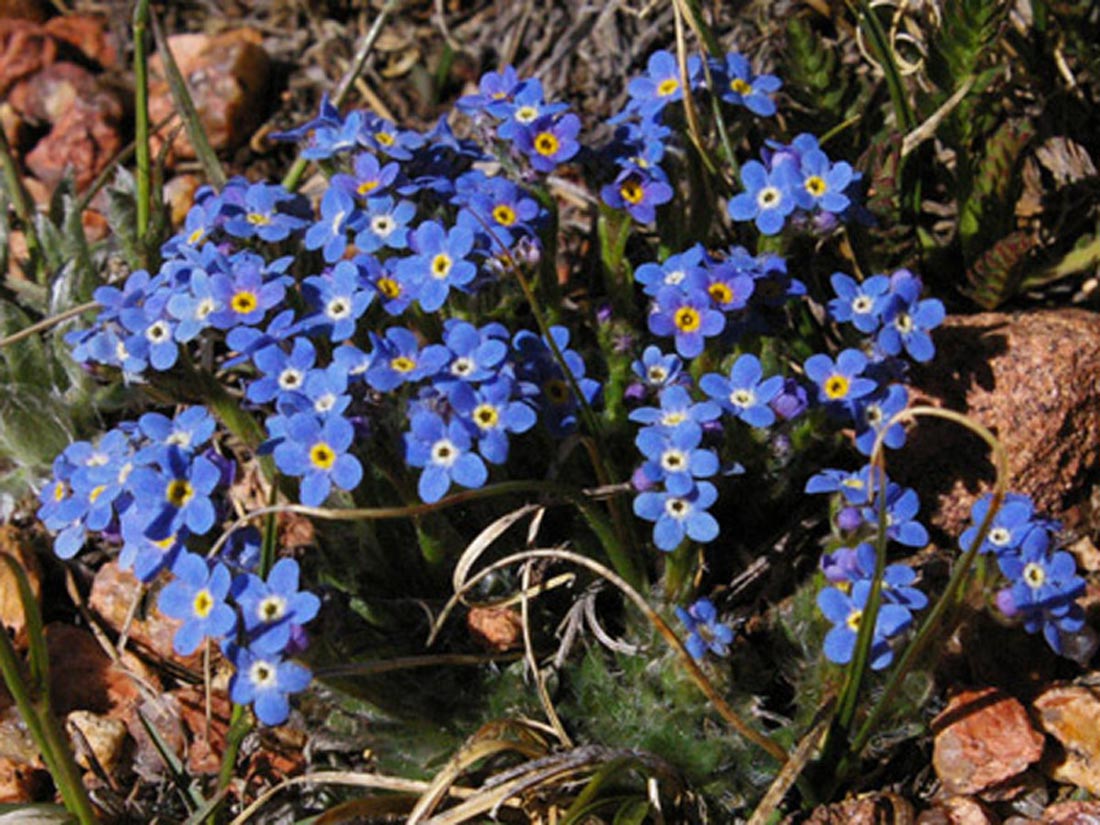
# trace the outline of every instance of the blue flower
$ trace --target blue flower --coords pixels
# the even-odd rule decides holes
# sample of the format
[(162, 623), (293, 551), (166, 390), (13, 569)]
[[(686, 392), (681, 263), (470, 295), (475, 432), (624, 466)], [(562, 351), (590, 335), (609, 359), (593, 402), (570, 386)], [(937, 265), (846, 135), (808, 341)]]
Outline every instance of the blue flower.
[[(539, 397), (543, 421), (553, 436), (565, 436), (576, 428), (576, 415), (581, 405), (546, 340), (527, 330), (522, 330), (514, 336), (513, 347), (517, 354), (516, 377)], [(550, 327), (550, 335), (586, 402), (590, 404), (595, 402), (601, 388), (598, 381), (585, 377), (585, 364), (583, 358), (568, 346), (570, 338), (569, 330), (562, 326)]]
[(279, 208), (284, 205), (290, 208), (301, 208), (302, 200), (279, 185), (262, 183), (248, 185), (244, 192), (240, 211), (230, 217), (225, 223), (224, 228), (227, 233), (239, 238), (257, 237), (268, 242), (276, 242), (284, 240), (293, 232), (307, 225), (307, 221)]
[(467, 322), (449, 318), (445, 324), (444, 343), (452, 356), (450, 362), (437, 379), (437, 383), (444, 387), (453, 381), (470, 382), (484, 382), (500, 374), (500, 368), (508, 354), (508, 343), (496, 334), (490, 324), (480, 330)]
[(842, 161), (832, 164), (824, 152), (819, 149), (814, 149), (802, 154), (800, 160), (801, 186), (794, 190), (796, 202), (804, 210), (809, 211), (817, 207), (823, 211), (839, 214), (849, 207), (850, 199), (843, 193), (853, 179), (854, 171), (848, 163)]
[(580, 129), (580, 120), (575, 115), (567, 114), (559, 118), (545, 117), (540, 118), (516, 134), (515, 144), (529, 159), (532, 167), (537, 171), (545, 173), (552, 172), (561, 163), (568, 161), (576, 155), (580, 147), (576, 139)]
[(467, 114), (475, 114), (483, 110), (497, 117), (506, 116), (514, 95), (520, 87), (520, 81), (514, 67), (507, 65), (498, 72), (486, 72), (479, 80), (478, 94), (462, 96), (455, 104), (456, 108)]
[(408, 247), (409, 231), (406, 226), (416, 214), (416, 205), (410, 201), (404, 200), (396, 203), (391, 196), (371, 197), (367, 202), (363, 218), (363, 227), (355, 237), (356, 247), (363, 253), (372, 253), (384, 247), (392, 249), (404, 249)]
[(646, 429), (653, 427), (669, 430), (686, 427), (700, 430), (703, 423), (717, 419), (721, 413), (720, 407), (712, 402), (695, 402), (684, 387), (673, 385), (662, 389), (659, 397), (660, 407), (643, 407), (633, 410), (629, 416), (630, 420), (648, 425)]
[[(856, 424), (856, 447), (863, 455), (870, 456), (876, 440), (883, 429), (892, 418), (908, 406), (908, 392), (903, 384), (892, 384), (884, 390), (880, 389), (871, 395), (863, 397), (852, 402), (852, 416)], [(889, 449), (898, 449), (904, 445), (906, 437), (904, 424), (900, 421), (890, 425), (883, 438), (883, 444)]]
[(466, 425), (471, 435), (477, 439), (479, 452), (489, 463), (502, 464), (507, 460), (509, 445), (507, 433), (523, 433), (532, 428), (538, 419), (534, 410), (526, 403), (513, 397), (514, 383), (509, 377), (502, 375), (495, 379), (483, 384), (476, 390), (463, 381), (454, 386), (449, 398), (455, 411)]
[(653, 533), (654, 544), (658, 549), (668, 552), (675, 550), (686, 537), (702, 543), (713, 541), (719, 534), (718, 522), (706, 511), (717, 499), (717, 491), (713, 484), (703, 481), (692, 485), (681, 494), (658, 490), (641, 492), (634, 500), (633, 510), (638, 517), (655, 523)]
[(830, 301), (828, 305), (829, 314), (837, 323), (850, 322), (861, 332), (867, 334), (873, 333), (879, 328), (885, 297), (889, 288), (889, 279), (884, 275), (874, 275), (860, 283), (840, 272), (831, 275), (830, 281), (838, 297)]
[[(924, 547), (929, 540), (926, 528), (914, 519), (920, 508), (919, 498), (914, 490), (887, 481), (886, 498), (886, 530), (888, 537), (892, 540), (909, 547)], [(863, 508), (863, 517), (868, 525), (878, 525), (880, 504), (877, 498), (882, 492), (876, 489), (876, 501), (870, 503)]]
[(148, 467), (136, 468), (130, 478), (130, 486), (134, 494), (153, 517), (147, 528), (148, 535), (157, 541), (178, 532), (183, 528), (196, 535), (204, 534), (214, 526), (216, 512), (211, 496), (221, 479), (221, 473), (215, 464), (201, 455), (190, 456), (175, 445), (169, 445), (162, 455), (161, 471)]
[(353, 174), (339, 173), (332, 176), (329, 186), (341, 189), (349, 195), (369, 204), (369, 199), (377, 196), (394, 184), (399, 172), (399, 165), (393, 162), (381, 165), (375, 155), (369, 152), (364, 152), (357, 155), (353, 163)]
[(306, 506), (320, 506), (328, 496), (333, 485), (343, 490), (353, 490), (362, 478), (362, 466), (356, 457), (348, 453), (354, 437), (354, 429), (350, 422), (339, 416), (330, 416), (321, 421), (311, 412), (303, 412), (290, 416), (286, 426), (285, 439), (275, 446), (274, 456), (277, 467), (288, 475), (300, 477), (300, 500)]
[[(285, 296), (285, 278), (275, 268), (276, 277), (268, 278), (263, 259), (251, 253), (238, 253), (234, 258), (231, 274), (216, 273), (213, 277), (210, 290), (218, 308), (207, 317), (209, 324), (218, 329), (228, 329), (241, 325), (253, 326), (260, 323), (268, 310), (280, 304)], [(278, 266), (290, 264), (288, 258)]]
[(868, 364), (868, 358), (858, 350), (846, 349), (840, 353), (836, 361), (824, 354), (816, 354), (807, 359), (804, 365), (805, 375), (818, 386), (818, 400), (823, 403), (832, 405), (860, 398), (873, 392), (877, 387), (875, 381), (861, 377)]
[(229, 686), (230, 697), (234, 703), (245, 705), (251, 704), (258, 719), (266, 725), (280, 725), (288, 719), (290, 709), (288, 695), (302, 691), (309, 685), (312, 676), (309, 670), (276, 654), (262, 654), (241, 646), (229, 645), (226, 650), (226, 655), (236, 669)]
[[(679, 66), (676, 57), (666, 50), (660, 50), (651, 54), (647, 61), (647, 74), (632, 79), (628, 85), (631, 107), (645, 117), (655, 114), (663, 109), (669, 103), (683, 99), (683, 91)], [(701, 74), (701, 62), (698, 57), (693, 56), (688, 62), (689, 83), (694, 87), (698, 85)]]
[[(818, 595), (817, 603), (822, 612), (835, 626), (825, 636), (824, 653), (829, 662), (844, 665), (851, 661), (871, 585), (870, 581), (862, 580), (852, 584), (850, 594), (833, 587), (824, 588)], [(912, 621), (911, 610), (900, 604), (895, 604), (884, 600), (879, 607), (874, 630), (870, 654), (870, 665), (873, 670), (881, 670), (890, 664), (894, 655), (888, 640), (908, 628)]]
[(423, 468), (418, 484), (418, 492), (423, 502), (432, 503), (442, 498), (453, 482), (469, 488), (482, 487), (488, 478), (488, 472), (483, 461), (477, 454), (470, 451), (471, 441), (466, 429), (458, 420), (445, 424), (439, 416), (428, 412), (418, 412), (413, 415), (410, 422), (410, 431), (405, 434), (406, 459), (411, 467)]
[(615, 209), (625, 209), (635, 221), (646, 224), (651, 223), (656, 219), (656, 207), (671, 201), (674, 193), (672, 187), (666, 182), (643, 169), (633, 167), (629, 167), (621, 172), (614, 181), (601, 188), (600, 195), (604, 203)]
[(160, 611), (171, 618), (182, 620), (183, 624), (177, 629), (173, 641), (173, 649), (181, 656), (193, 654), (205, 638), (221, 639), (229, 635), (236, 627), (237, 619), (236, 613), (225, 601), (230, 589), (231, 579), (229, 572), (223, 565), (215, 563), (212, 567), (200, 556), (184, 552), (173, 567), (176, 578), (165, 586), (159, 595), (157, 603)]
[(320, 601), (316, 595), (307, 591), (299, 591), (299, 566), (297, 561), (284, 557), (274, 564), (268, 574), (266, 581), (253, 574), (242, 574), (233, 583), (233, 595), (240, 608), (250, 647), (254, 652), (280, 653), (290, 644), (292, 627), (302, 625), (314, 618), (320, 608)]
[(142, 434), (151, 441), (152, 445), (138, 452), (138, 460), (143, 463), (154, 461), (162, 463), (167, 460), (164, 454), (168, 448), (173, 446), (192, 454), (208, 442), (215, 430), (215, 421), (205, 407), (195, 406), (185, 410), (172, 419), (158, 413), (148, 413), (141, 416), (138, 421), (138, 426)]
[(670, 429), (651, 427), (641, 430), (635, 438), (635, 444), (647, 459), (642, 469), (646, 477), (653, 482), (662, 482), (673, 495), (686, 496), (695, 485), (695, 479), (710, 477), (718, 472), (719, 464), (717, 456), (710, 450), (699, 448), (703, 432), (698, 426)]
[(712, 62), (712, 74), (718, 95), (723, 100), (732, 104), (743, 106), (758, 116), (767, 117), (775, 114), (776, 108), (774, 102), (770, 96), (780, 89), (783, 83), (773, 75), (754, 75), (748, 60), (737, 52), (727, 53), (724, 64), (716, 60)]
[(746, 191), (729, 199), (728, 210), (729, 216), (736, 221), (754, 221), (759, 231), (767, 236), (777, 234), (782, 228), (787, 216), (791, 214), (796, 205), (795, 191), (798, 186), (797, 173), (790, 164), (781, 164), (769, 170), (757, 160), (746, 162), (741, 171), (741, 181)]
[(706, 338), (717, 336), (725, 328), (726, 318), (721, 312), (711, 308), (709, 295), (697, 291), (686, 293), (674, 287), (664, 287), (658, 293), (655, 307), (650, 312), (648, 318), (648, 329), (656, 336), (673, 336), (678, 354), (686, 358), (693, 358), (703, 351)]
[(686, 292), (699, 291), (706, 292), (714, 303), (715, 307), (725, 313), (732, 313), (745, 308), (754, 292), (756, 283), (752, 275), (743, 271), (731, 261), (724, 261), (703, 269), (697, 269), (689, 273), (684, 285)]
[(680, 375), (682, 363), (679, 357), (674, 354), (664, 354), (656, 345), (650, 345), (645, 348), (641, 359), (632, 362), (632, 371), (651, 389), (659, 389), (676, 382)]
[(886, 300), (882, 314), (883, 325), (876, 338), (876, 346), (886, 355), (899, 355), (903, 348), (916, 362), (925, 363), (934, 357), (935, 349), (929, 332), (943, 322), (946, 313), (943, 304), (937, 299), (919, 300), (921, 288), (920, 279), (907, 270), (900, 270), (891, 277), (892, 293)]
[(312, 307), (318, 311), (304, 321), (308, 328), (326, 331), (331, 341), (336, 342), (349, 338), (355, 333), (357, 320), (364, 314), (375, 296), (375, 291), (362, 277), (358, 266), (352, 261), (341, 261), (326, 275), (307, 277), (303, 283), (303, 292)]
[(783, 388), (784, 379), (781, 375), (763, 379), (763, 369), (758, 358), (750, 354), (742, 354), (733, 364), (728, 378), (715, 373), (708, 373), (700, 379), (700, 388), (737, 417), (754, 427), (766, 427), (774, 423), (775, 414), (768, 405)]
[[(994, 516), (979, 552), (999, 555), (1016, 549), (1034, 528), (1053, 526), (1045, 522), (1033, 520), (1033, 505), (1029, 496), (1008, 492), (1001, 507)], [(965, 552), (969, 550), (977, 538), (979, 527), (986, 517), (993, 498), (987, 493), (976, 500), (971, 511), (971, 526), (964, 531), (959, 539), (959, 546)]]
[(383, 339), (371, 335), (375, 345), (370, 366), (366, 373), (366, 381), (372, 388), (381, 392), (387, 392), (405, 383), (414, 382), (435, 373), (451, 360), (451, 354), (444, 346), (430, 345), (421, 351), (415, 334), (404, 328), (392, 327), (387, 330)]
[(252, 358), (253, 363), (261, 372), (263, 376), (248, 383), (244, 396), (253, 403), (266, 403), (285, 393), (300, 392), (303, 386), (306, 374), (313, 368), (316, 358), (316, 351), (311, 341), (302, 335), (294, 338), (293, 349), (289, 355), (278, 345), (267, 346), (255, 353)]
[(424, 311), (433, 312), (439, 309), (446, 300), (451, 287), (462, 288), (472, 281), (477, 271), (476, 266), (466, 259), (473, 247), (473, 234), (467, 230), (456, 226), (447, 232), (441, 224), (434, 221), (426, 221), (419, 226), (410, 239), (410, 244), (415, 254), (398, 262), (396, 271), (400, 277), (418, 284), (418, 300)]
[(349, 224), (357, 214), (353, 200), (344, 190), (336, 186), (329, 186), (321, 201), (321, 217), (309, 227), (305, 235), (304, 242), (305, 248), (310, 250), (321, 249), (326, 262), (333, 263), (341, 259), (347, 247)]
[(849, 505), (860, 506), (867, 504), (869, 500), (870, 478), (872, 470), (871, 465), (865, 465), (858, 471), (852, 472), (836, 469), (826, 469), (810, 478), (805, 486), (805, 492), (812, 494), (841, 492)]
[(700, 598), (686, 610), (677, 606), (675, 610), (677, 616), (687, 629), (689, 634), (684, 646), (696, 661), (701, 661), (708, 651), (718, 656), (726, 656), (734, 636), (733, 629), (719, 622), (716, 609), (710, 599)]
[(706, 253), (701, 244), (698, 244), (679, 254), (671, 255), (662, 263), (646, 263), (636, 269), (634, 275), (636, 281), (642, 285), (645, 294), (655, 298), (664, 287), (673, 287), (685, 291), (686, 284), (695, 272), (701, 271)]

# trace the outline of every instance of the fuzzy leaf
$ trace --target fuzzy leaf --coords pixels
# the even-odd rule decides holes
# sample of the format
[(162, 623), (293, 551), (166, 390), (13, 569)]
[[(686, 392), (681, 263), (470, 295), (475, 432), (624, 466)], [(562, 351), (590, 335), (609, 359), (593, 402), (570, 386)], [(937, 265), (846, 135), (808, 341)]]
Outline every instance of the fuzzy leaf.
[(971, 286), (967, 293), (973, 300), (985, 309), (993, 309), (1002, 304), (1018, 292), (1023, 264), (1034, 243), (1030, 232), (1016, 231), (1002, 238), (982, 254), (967, 271), (967, 279)]

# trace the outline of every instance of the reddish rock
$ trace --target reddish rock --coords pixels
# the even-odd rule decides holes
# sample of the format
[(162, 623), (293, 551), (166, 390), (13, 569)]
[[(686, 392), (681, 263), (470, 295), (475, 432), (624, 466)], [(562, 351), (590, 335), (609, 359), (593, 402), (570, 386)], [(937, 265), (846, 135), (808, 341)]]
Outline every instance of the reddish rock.
[(142, 688), (151, 693), (161, 689), (156, 676), (138, 660), (127, 652), (118, 664), (113, 662), (91, 633), (70, 625), (55, 623), (45, 627), (50, 670), (50, 692), (53, 710), (61, 717), (75, 710), (86, 710), (125, 719), (142, 700)]
[(1042, 755), (1044, 741), (1042, 735), (1032, 728), (1024, 708), (1017, 700), (992, 687), (980, 690), (962, 692), (951, 699), (947, 707), (932, 723), (934, 738), (933, 766), (947, 793), (954, 795), (972, 794), (1007, 782), (1022, 773)]
[(213, 691), (210, 697), (210, 719), (206, 714), (207, 704), (205, 691), (200, 685), (181, 689), (173, 692), (180, 708), (182, 722), (189, 741), (187, 752), (187, 770), (193, 774), (214, 774), (220, 770), (228, 731), (231, 706), (227, 696), (223, 692)]
[(46, 34), (39, 25), (22, 20), (12, 19), (0, 19), (0, 97), (5, 97), (8, 90), (15, 84), (53, 62), (56, 56), (57, 48), (55, 41)]
[(185, 753), (186, 742), (178, 699), (171, 693), (165, 693), (145, 700), (137, 706), (126, 720), (130, 735), (135, 744), (132, 763), (134, 773), (149, 781), (155, 781), (167, 774), (167, 767), (153, 739), (146, 728), (145, 723), (155, 730), (161, 742), (169, 752), (182, 759)]
[(127, 726), (119, 719), (86, 711), (77, 710), (69, 714), (66, 723), (78, 765), (86, 769), (91, 769), (91, 756), (107, 774), (112, 775), (121, 767), (128, 744)]
[[(1010, 472), (1009, 489), (1032, 496), (1039, 511), (1072, 527), (1092, 520), (1088, 509), (1089, 479), (1100, 458), (1100, 316), (1083, 310), (1061, 308), (1010, 315), (995, 313), (950, 317), (934, 336), (937, 352), (933, 363), (914, 372), (913, 403), (929, 403), (968, 414), (995, 432), (1006, 448)], [(968, 524), (971, 505), (979, 494), (991, 488), (994, 472), (985, 443), (953, 423), (925, 418), (911, 431), (908, 445), (892, 463), (892, 475), (917, 489), (933, 523), (954, 539)]]
[(52, 18), (43, 27), (44, 31), (58, 42), (72, 47), (104, 69), (117, 68), (119, 50), (115, 37), (108, 28), (106, 16), (95, 14), (72, 13)]
[[(891, 793), (882, 793), (863, 796), (845, 800), (835, 804), (820, 806), (814, 809), (808, 818), (801, 820), (802, 825), (893, 825), (898, 822), (912, 821), (913, 813), (911, 804), (901, 797)], [(794, 821), (789, 818), (786, 822)]]
[(48, 11), (45, 0), (0, 0), (0, 18), (16, 18), (33, 21), (41, 21), (46, 18)]
[(1045, 691), (1034, 700), (1033, 705), (1038, 715), (1038, 721), (1042, 728), (1058, 740), (1064, 753), (1051, 756), (1046, 765), (1051, 776), (1058, 781), (1072, 784), (1085, 789), (1094, 795), (1100, 795), (1100, 691), (1082, 686), (1056, 686)]
[[(9, 104), (25, 119), (35, 125), (52, 124), (60, 119), (76, 102), (89, 100), (99, 94), (99, 85), (94, 75), (86, 69), (74, 63), (61, 61), (44, 68), (12, 88), (8, 98)], [(121, 105), (114, 101), (117, 111), (113, 114), (116, 120), (122, 117)]]
[(200, 180), (197, 176), (189, 174), (175, 176), (166, 182), (163, 188), (164, 203), (169, 207), (171, 223), (173, 227), (182, 226), (194, 202), (194, 195), (200, 184)]
[(44, 769), (0, 756), (0, 804), (22, 804), (32, 802), (47, 801), (52, 785), (48, 773)]
[(54, 121), (53, 128), (25, 157), (27, 167), (40, 181), (56, 187), (68, 169), (72, 169), (78, 191), (87, 188), (107, 166), (124, 144), (120, 132), (121, 108), (116, 100), (109, 96), (97, 95), (89, 99), (78, 99)]
[(474, 607), (468, 612), (467, 623), (473, 639), (488, 650), (503, 652), (522, 645), (522, 621), (520, 616), (515, 610), (508, 608)]
[(1100, 825), (1100, 802), (1094, 801), (1066, 801), (1050, 805), (1044, 810), (1042, 821), (1046, 825)]
[(917, 825), (996, 825), (999, 820), (989, 809), (980, 802), (968, 796), (954, 796), (936, 802), (932, 809), (922, 812), (917, 818)]
[[(209, 141), (215, 150), (233, 149), (245, 143), (262, 121), (267, 102), (265, 98), (270, 69), (270, 59), (261, 45), (262, 37), (253, 29), (239, 29), (212, 36), (197, 34), (182, 34), (168, 38), (169, 47), (186, 82)], [(155, 54), (150, 63), (150, 118), (155, 123), (169, 116), (175, 108), (160, 56)], [(195, 154), (185, 131), (181, 130), (172, 145), (173, 154), (182, 158), (194, 158)], [(174, 121), (166, 129), (171, 130), (177, 125)]]

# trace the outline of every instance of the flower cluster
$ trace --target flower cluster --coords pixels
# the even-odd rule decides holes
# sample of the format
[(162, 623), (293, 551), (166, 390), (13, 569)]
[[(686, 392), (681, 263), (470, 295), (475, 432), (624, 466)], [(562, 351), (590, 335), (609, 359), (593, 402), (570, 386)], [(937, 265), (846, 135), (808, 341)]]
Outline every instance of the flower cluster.
[(677, 607), (674, 611), (689, 633), (684, 645), (695, 661), (701, 661), (708, 651), (717, 656), (726, 656), (734, 637), (734, 632), (729, 626), (719, 622), (716, 608), (709, 599), (700, 598), (687, 608)]
[[(1071, 554), (1057, 548), (1053, 540), (1062, 525), (1036, 516), (1031, 498), (1010, 492), (994, 516), (978, 552), (993, 555), (1008, 584), (996, 594), (996, 604), (1004, 615), (1019, 619), (1028, 633), (1042, 632), (1045, 640), (1056, 653), (1064, 654), (1066, 637), (1081, 632), (1085, 625), (1084, 610), (1075, 600), (1085, 591), (1085, 582), (1077, 573), (1076, 562)], [(960, 536), (959, 545), (965, 551), (971, 550), (978, 537), (979, 527), (988, 515), (993, 498), (987, 493), (976, 501), (971, 512), (972, 525)]]
[(629, 98), (623, 110), (609, 121), (618, 127), (613, 141), (601, 152), (617, 174), (599, 190), (602, 201), (613, 209), (624, 210), (639, 223), (652, 223), (656, 217), (656, 208), (672, 200), (674, 193), (667, 171), (662, 166), (668, 144), (674, 138), (674, 129), (665, 119), (672, 121), (667, 106), (684, 99), (685, 85), (691, 94), (708, 93), (730, 106), (744, 108), (756, 116), (767, 117), (776, 112), (772, 96), (781, 86), (779, 79), (771, 75), (755, 75), (747, 59), (738, 53), (728, 53), (724, 60), (691, 56), (686, 62), (686, 75), (682, 73), (676, 57), (666, 50), (653, 52), (648, 60), (646, 73), (631, 80), (628, 86)]
[(741, 181), (744, 191), (729, 200), (728, 215), (735, 221), (753, 221), (760, 232), (766, 235), (776, 235), (793, 215), (800, 224), (808, 224), (819, 232), (828, 232), (840, 222), (849, 220), (857, 210), (857, 194), (862, 176), (845, 161), (832, 162), (821, 149), (816, 136), (803, 132), (788, 145), (770, 142), (762, 155), (762, 161), (750, 160), (741, 167)]

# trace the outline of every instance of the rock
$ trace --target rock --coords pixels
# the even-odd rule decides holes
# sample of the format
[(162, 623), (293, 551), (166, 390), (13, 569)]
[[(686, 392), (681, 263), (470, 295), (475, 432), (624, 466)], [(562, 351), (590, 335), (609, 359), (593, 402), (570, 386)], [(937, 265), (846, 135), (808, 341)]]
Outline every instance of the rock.
[(173, 227), (178, 227), (182, 226), (188, 213), (193, 205), (194, 195), (200, 184), (199, 178), (191, 174), (176, 175), (166, 182), (163, 188), (164, 201), (169, 208), (170, 220)]
[(152, 782), (158, 780), (167, 774), (167, 766), (157, 747), (142, 721), (142, 717), (155, 730), (161, 742), (169, 752), (181, 759), (185, 755), (186, 742), (178, 699), (171, 693), (148, 698), (136, 707), (127, 720), (129, 732), (135, 744), (132, 764), (134, 772), (145, 780)]
[(200, 685), (172, 691), (180, 709), (180, 718), (189, 740), (187, 751), (187, 771), (192, 774), (214, 774), (220, 770), (228, 731), (231, 706), (227, 696), (223, 692), (213, 691), (210, 697), (210, 719), (206, 714), (207, 705), (205, 691)]
[(108, 775), (113, 775), (122, 763), (122, 759), (127, 749), (128, 733), (126, 724), (118, 719), (81, 710), (77, 710), (69, 714), (66, 721), (78, 764), (87, 770), (91, 767), (86, 750), (90, 749), (91, 753), (99, 764)]
[[(813, 810), (809, 817), (801, 820), (802, 825), (892, 825), (897, 822), (912, 821), (913, 815), (912, 807), (908, 801), (893, 793), (881, 793), (852, 798), (835, 804), (819, 806)], [(793, 821), (789, 819), (784, 822)]]
[(1046, 762), (1049, 773), (1055, 780), (1076, 785), (1095, 795), (1100, 795), (1100, 691), (1082, 686), (1055, 686), (1043, 692), (1031, 703), (1037, 712), (1039, 725), (1062, 745), (1065, 754), (1053, 755)]
[(467, 615), (467, 625), (474, 640), (488, 650), (503, 652), (522, 644), (522, 619), (516, 611), (509, 608), (472, 607)]
[(1100, 802), (1092, 801), (1065, 801), (1050, 805), (1044, 810), (1042, 822), (1046, 825), (1100, 825)]
[(51, 131), (24, 157), (27, 168), (40, 180), (50, 186), (56, 186), (68, 170), (72, 169), (78, 191), (87, 188), (106, 167), (122, 147), (123, 141), (120, 132), (122, 108), (112, 96), (98, 94), (88, 99), (76, 99), (54, 122)]
[(142, 700), (142, 688), (147, 693), (154, 693), (160, 689), (158, 678), (135, 657), (125, 652), (119, 664), (114, 663), (89, 632), (67, 624), (55, 623), (45, 627), (50, 669), (50, 693), (54, 712), (63, 717), (75, 710), (86, 710), (125, 719)]
[(43, 769), (0, 756), (0, 804), (22, 804), (33, 802), (44, 801), (49, 798), (52, 785), (48, 772)]
[(933, 808), (923, 812), (916, 818), (917, 825), (995, 825), (998, 821), (997, 817), (978, 801), (968, 796), (953, 796), (936, 802)]
[(1022, 773), (1042, 755), (1044, 741), (1042, 735), (1032, 728), (1024, 708), (1016, 699), (994, 688), (965, 691), (953, 697), (946, 708), (931, 724), (934, 737), (933, 766), (947, 793), (954, 795), (973, 794), (1006, 782)]
[(50, 19), (44, 26), (44, 31), (60, 44), (64, 44), (74, 48), (84, 57), (93, 61), (104, 69), (118, 68), (119, 49), (115, 37), (108, 28), (106, 16), (96, 14), (70, 13)]
[(0, 18), (13, 18), (41, 22), (46, 18), (48, 11), (45, 0), (0, 0)]
[[(99, 85), (94, 75), (83, 67), (71, 62), (60, 61), (44, 68), (12, 88), (8, 98), (10, 105), (25, 119), (35, 125), (48, 125), (58, 121), (77, 101), (91, 99), (99, 93)], [(122, 112), (116, 101), (117, 110), (116, 119), (121, 117)]]
[[(16, 649), (22, 650), (26, 647), (25, 616), (16, 578), (6, 563), (0, 563), (0, 626), (0, 632), (4, 632), (4, 628), (11, 632)], [(39, 599), (41, 588), (41, 574), (34, 551), (29, 545), (27, 537), (17, 528), (11, 525), (0, 525), (0, 553), (10, 556), (18, 562), (26, 574), (30, 587), (35, 599)]]
[(57, 52), (56, 43), (36, 24), (21, 20), (0, 18), (0, 97), (5, 97), (8, 90), (15, 84), (53, 62)]
[[(261, 45), (262, 37), (256, 30), (245, 28), (225, 32), (215, 36), (200, 34), (183, 34), (169, 37), (168, 44), (185, 80), (211, 145), (216, 150), (233, 149), (245, 143), (262, 121), (267, 102), (265, 98), (270, 69), (270, 59)], [(156, 123), (169, 116), (175, 108), (160, 56), (155, 54), (150, 61), (150, 120)], [(172, 152), (179, 158), (195, 158), (195, 153), (185, 132), (181, 130), (172, 144)], [(167, 135), (177, 124), (172, 121), (162, 134)]]
[[(913, 403), (926, 403), (967, 413), (996, 433), (1006, 448), (1010, 472), (1009, 489), (1032, 496), (1040, 513), (1063, 521), (1071, 528), (1088, 521), (1089, 479), (1100, 457), (1100, 316), (1083, 310), (1063, 309), (1013, 314), (989, 313), (949, 318), (935, 334), (936, 359), (913, 373)], [(995, 474), (985, 443), (953, 423), (926, 418), (919, 421), (903, 450), (899, 452), (891, 475), (916, 488), (933, 524), (954, 540), (968, 524), (971, 505), (979, 494), (990, 489)]]

